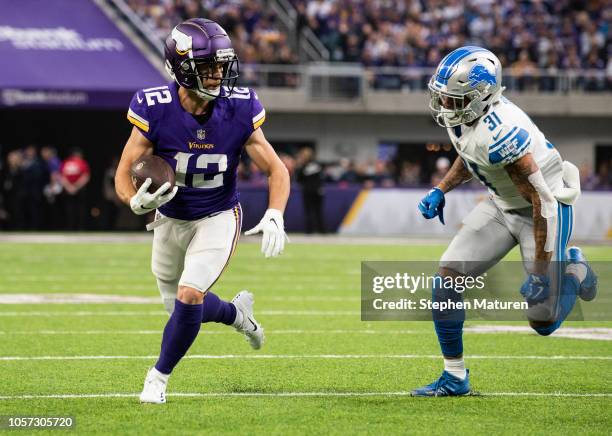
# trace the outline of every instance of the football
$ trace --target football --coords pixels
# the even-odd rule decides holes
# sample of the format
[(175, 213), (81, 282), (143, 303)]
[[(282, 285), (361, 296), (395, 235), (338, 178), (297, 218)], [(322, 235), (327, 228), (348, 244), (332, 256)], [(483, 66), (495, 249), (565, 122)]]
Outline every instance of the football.
[(152, 182), (147, 192), (153, 193), (166, 182), (170, 182), (171, 186), (170, 189), (174, 187), (175, 183), (175, 174), (171, 166), (164, 160), (160, 157), (155, 155), (145, 155), (134, 161), (130, 169), (130, 173), (133, 185), (138, 190), (147, 178), (151, 178)]

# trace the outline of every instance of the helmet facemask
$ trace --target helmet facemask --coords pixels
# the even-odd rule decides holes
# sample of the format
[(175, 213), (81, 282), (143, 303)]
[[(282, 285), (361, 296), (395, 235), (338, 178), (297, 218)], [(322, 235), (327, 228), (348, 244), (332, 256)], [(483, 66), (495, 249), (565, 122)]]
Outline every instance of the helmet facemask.
[(430, 98), (429, 108), (435, 121), (441, 126), (448, 128), (472, 122), (482, 115), (481, 110), (483, 94), (479, 90), (475, 89), (465, 94), (454, 94), (438, 90), (430, 84), (429, 86)]
[[(228, 53), (220, 55), (218, 53), (214, 58), (186, 59), (181, 62), (179, 66), (184, 77), (184, 83), (179, 84), (194, 92), (201, 98), (208, 100), (213, 100), (218, 97), (229, 97), (232, 93), (239, 75), (239, 64), (237, 56), (234, 54), (232, 49), (228, 49)], [(225, 92), (221, 93), (221, 86), (225, 87)]]

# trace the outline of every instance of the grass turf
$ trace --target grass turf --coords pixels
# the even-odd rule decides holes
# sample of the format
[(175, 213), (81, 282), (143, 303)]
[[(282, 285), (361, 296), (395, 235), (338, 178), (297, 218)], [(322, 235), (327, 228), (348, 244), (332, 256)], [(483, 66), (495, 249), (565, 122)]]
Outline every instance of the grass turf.
[[(215, 287), (216, 293), (228, 299), (245, 286), (255, 293), (257, 318), (268, 330), (265, 348), (253, 353), (239, 335), (222, 325), (205, 325), (189, 353), (191, 357), (181, 362), (170, 380), (168, 403), (163, 406), (139, 405), (136, 396), (96, 398), (24, 398), (0, 399), (0, 415), (74, 415), (78, 432), (88, 433), (282, 433), (449, 433), (574, 433), (607, 434), (612, 425), (610, 396), (548, 396), (552, 394), (612, 394), (610, 376), (612, 350), (609, 341), (592, 341), (519, 333), (465, 334), (464, 342), (474, 388), (484, 396), (455, 399), (420, 399), (386, 393), (404, 392), (433, 380), (441, 370), (438, 346), (430, 322), (361, 322), (359, 315), (360, 260), (435, 260), (444, 248), (437, 246), (382, 246), (290, 245), (283, 257), (269, 261), (260, 256), (256, 244), (241, 244), (227, 271)], [(0, 360), (1, 397), (139, 393), (146, 370), (155, 360), (165, 319), (161, 304), (41, 304), (0, 306), (0, 356), (135, 356), (131, 359), (50, 360)], [(83, 293), (146, 296), (157, 296), (155, 282), (149, 271), (150, 245), (130, 244), (3, 244), (0, 254), (0, 293)], [(612, 247), (588, 247), (585, 251), (590, 260), (612, 261)], [(381, 393), (373, 396), (277, 396), (281, 393)], [(523, 356), (603, 356), (609, 359), (510, 359)], [(226, 355), (249, 356), (220, 359), (197, 358), (202, 355)], [(220, 396), (178, 397), (171, 393), (215, 394)], [(612, 327), (612, 323), (575, 323), (570, 325)], [(414, 358), (394, 358), (389, 355), (418, 355)], [(519, 259), (515, 250), (507, 258)], [(494, 357), (470, 359), (469, 355)], [(529, 392), (547, 396), (524, 396)]]

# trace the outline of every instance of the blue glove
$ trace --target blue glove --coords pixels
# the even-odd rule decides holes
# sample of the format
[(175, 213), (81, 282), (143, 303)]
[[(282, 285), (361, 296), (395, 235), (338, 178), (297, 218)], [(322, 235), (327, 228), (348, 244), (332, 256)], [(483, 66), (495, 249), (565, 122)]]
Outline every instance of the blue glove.
[(520, 291), (527, 301), (533, 303), (537, 303), (543, 301), (548, 297), (549, 293), (549, 286), (550, 284), (548, 276), (544, 275), (534, 274), (530, 274), (525, 282), (522, 286)]
[(426, 196), (422, 199), (418, 206), (419, 210), (426, 219), (430, 219), (438, 216), (442, 224), (444, 224), (443, 209), (445, 205), (445, 200), (443, 191), (439, 188), (435, 187), (428, 192)]

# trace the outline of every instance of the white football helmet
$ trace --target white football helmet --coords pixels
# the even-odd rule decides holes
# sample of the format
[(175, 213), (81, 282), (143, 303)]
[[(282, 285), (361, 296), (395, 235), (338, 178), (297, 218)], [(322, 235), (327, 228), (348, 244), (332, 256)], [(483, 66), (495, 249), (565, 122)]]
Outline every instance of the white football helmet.
[(430, 110), (435, 121), (442, 127), (452, 127), (472, 122), (484, 114), (488, 106), (498, 100), (504, 88), (501, 86), (502, 76), (502, 69), (499, 59), (489, 50), (475, 46), (465, 46), (455, 50), (442, 59), (428, 85), (430, 93)]

